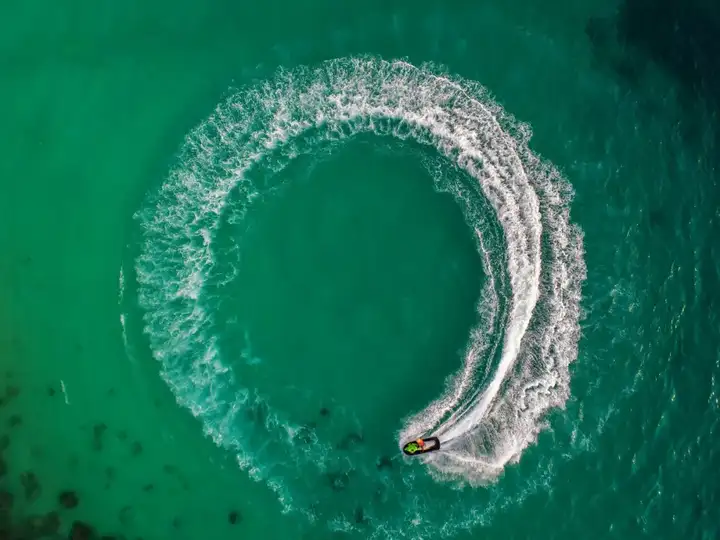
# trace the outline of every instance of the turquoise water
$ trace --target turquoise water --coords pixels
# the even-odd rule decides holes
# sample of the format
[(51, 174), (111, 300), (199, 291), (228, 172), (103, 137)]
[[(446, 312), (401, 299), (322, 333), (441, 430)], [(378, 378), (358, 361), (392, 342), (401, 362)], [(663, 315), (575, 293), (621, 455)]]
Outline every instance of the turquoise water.
[[(2, 122), (0, 310), (2, 317), (2, 527), (8, 538), (82, 536), (81, 521), (100, 534), (137, 538), (714, 538), (717, 534), (716, 428), (719, 390), (717, 204), (713, 16), (696, 6), (664, 10), (654, 34), (645, 24), (657, 9), (631, 1), (617, 6), (507, 3), (386, 5), (174, 4), (58, 7), (40, 2), (2, 9)], [(399, 452), (403, 442), (419, 435), (437, 435), (442, 451), (409, 460)], [(696, 36), (667, 38), (672, 27)]]

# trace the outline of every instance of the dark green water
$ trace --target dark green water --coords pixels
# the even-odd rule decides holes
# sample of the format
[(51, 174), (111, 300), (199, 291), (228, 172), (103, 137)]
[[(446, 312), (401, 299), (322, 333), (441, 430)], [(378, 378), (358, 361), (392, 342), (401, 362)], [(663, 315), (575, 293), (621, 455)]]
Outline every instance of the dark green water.
[[(0, 357), (2, 364), (1, 538), (67, 537), (76, 519), (102, 533), (134, 538), (715, 538), (718, 533), (719, 290), (717, 139), (717, 14), (701, 5), (654, 5), (630, 0), (616, 5), (499, 3), (201, 4), (58, 5), (39, 1), (0, 8), (0, 241)], [(421, 433), (440, 435), (444, 449), (426, 460), (401, 458), (400, 442)], [(74, 491), (80, 503), (67, 509), (57, 499), (63, 490)], [(533, 129), (527, 150), (521, 122)]]

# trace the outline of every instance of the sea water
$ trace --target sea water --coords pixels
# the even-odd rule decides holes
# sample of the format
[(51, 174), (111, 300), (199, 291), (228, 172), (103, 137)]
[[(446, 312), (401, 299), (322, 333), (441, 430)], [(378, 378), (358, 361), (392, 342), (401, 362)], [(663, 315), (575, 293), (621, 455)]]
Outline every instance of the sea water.
[[(716, 201), (714, 103), (698, 82), (712, 66), (695, 48), (697, 71), (685, 71), (656, 45), (664, 38), (645, 31), (634, 2), (612, 6), (507, 3), (382, 5), (145, 4), (56, 6), (39, 3), (3, 8), (2, 168), (2, 323), (3, 525), (11, 534), (79, 534), (81, 521), (100, 533), (145, 538), (609, 538), (713, 538), (715, 531), (714, 432), (718, 405)], [(402, 457), (400, 446), (417, 435), (439, 436), (442, 451), (413, 459)], [(682, 24), (698, 35), (707, 27), (683, 14)]]

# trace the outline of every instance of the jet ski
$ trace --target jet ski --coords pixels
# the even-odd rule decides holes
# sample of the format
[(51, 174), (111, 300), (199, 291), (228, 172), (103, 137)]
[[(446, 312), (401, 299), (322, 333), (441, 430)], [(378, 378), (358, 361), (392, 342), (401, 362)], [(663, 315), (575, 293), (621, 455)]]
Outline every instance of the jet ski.
[(440, 449), (440, 440), (436, 437), (429, 437), (427, 438), (420, 438), (406, 443), (403, 447), (403, 454), (410, 456), (414, 456), (435, 451)]

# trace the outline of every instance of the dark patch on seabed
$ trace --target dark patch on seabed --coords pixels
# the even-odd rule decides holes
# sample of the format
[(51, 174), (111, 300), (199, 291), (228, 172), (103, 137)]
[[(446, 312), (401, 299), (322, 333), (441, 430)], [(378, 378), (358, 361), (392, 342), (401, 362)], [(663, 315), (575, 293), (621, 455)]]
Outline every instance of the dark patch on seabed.
[(712, 102), (716, 109), (720, 102), (720, 5), (716, 2), (707, 2), (703, 0), (664, 1), (660, 0), (625, 0), (618, 14), (618, 32), (622, 40), (629, 45), (642, 49), (657, 63), (674, 75), (689, 91)]
[[(83, 495), (71, 486), (66, 487), (55, 493), (48, 493), (44, 480), (35, 471), (16, 467), (10, 460), (9, 454), (15, 444), (22, 445), (23, 431), (29, 429), (22, 425), (22, 417), (16, 412), (24, 399), (56, 399), (56, 391), (48, 392), (49, 387), (24, 389), (18, 377), (11, 371), (0, 374), (0, 540), (32, 540), (66, 538), (70, 540), (122, 540), (128, 537), (114, 530), (109, 534), (93, 524), (83, 520)], [(120, 428), (117, 443), (106, 437), (110, 426), (103, 422), (98, 422), (77, 433), (78, 437), (87, 439), (87, 444), (98, 454), (104, 454), (107, 446), (118, 443), (132, 459), (141, 459), (143, 447), (140, 441), (129, 441), (125, 430)], [(191, 487), (181, 470), (173, 465), (165, 465), (156, 479), (146, 478), (144, 484), (138, 486), (138, 492), (150, 497), (159, 488), (178, 483), (185, 491)], [(132, 527), (135, 515), (135, 505), (126, 504), (118, 513), (117, 518), (123, 531)], [(234, 526), (241, 526), (243, 515), (240, 509), (234, 508), (227, 513), (227, 521)], [(107, 464), (105, 468), (105, 488), (110, 490), (116, 477), (116, 468)], [(73, 455), (67, 461), (72, 471), (83, 466), (78, 457)], [(171, 524), (174, 531), (182, 528), (180, 517), (174, 517)], [(30, 454), (36, 459), (44, 454), (40, 448)], [(16, 436), (20, 439), (17, 443), (12, 442)], [(138, 536), (132, 536), (137, 540), (143, 540)]]
[(624, 0), (613, 17), (594, 17), (587, 22), (586, 31), (598, 55), (611, 64), (622, 78), (633, 82), (642, 73), (644, 60), (650, 60), (671, 74), (682, 86), (684, 93), (680, 98), (690, 101), (701, 99), (714, 111), (720, 110), (720, 2), (704, 0)]

